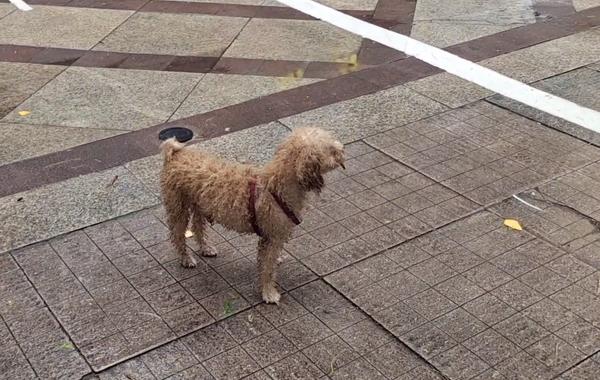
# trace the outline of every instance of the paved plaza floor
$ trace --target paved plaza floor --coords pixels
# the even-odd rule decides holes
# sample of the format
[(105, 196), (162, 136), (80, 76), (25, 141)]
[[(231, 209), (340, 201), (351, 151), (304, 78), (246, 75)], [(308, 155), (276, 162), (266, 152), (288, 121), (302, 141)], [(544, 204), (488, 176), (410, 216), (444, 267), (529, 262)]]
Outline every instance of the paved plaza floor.
[[(600, 135), (490, 91), (403, 54), (334, 27), (270, 0), (34, 0), (32, 12), (21, 12), (6, 0), (0, 3), (0, 379), (404, 379), (600, 379)], [(346, 169), (327, 174), (325, 191), (311, 198), (307, 211), (285, 250), (277, 279), (283, 296), (280, 306), (263, 304), (256, 286), (256, 239), (212, 225), (208, 237), (218, 250), (217, 258), (199, 257), (196, 269), (182, 269), (170, 244), (158, 188), (158, 131), (177, 125), (191, 129), (195, 135), (190, 145), (239, 162), (265, 163), (279, 142), (297, 127), (316, 126), (332, 131), (346, 146)], [(600, 1), (596, 0), (324, 0), (320, 1), (353, 16), (412, 37), (586, 107), (600, 112)], [(505, 219), (519, 220), (522, 231), (505, 227)], [(187, 249), (195, 254), (198, 248), (190, 237)]]

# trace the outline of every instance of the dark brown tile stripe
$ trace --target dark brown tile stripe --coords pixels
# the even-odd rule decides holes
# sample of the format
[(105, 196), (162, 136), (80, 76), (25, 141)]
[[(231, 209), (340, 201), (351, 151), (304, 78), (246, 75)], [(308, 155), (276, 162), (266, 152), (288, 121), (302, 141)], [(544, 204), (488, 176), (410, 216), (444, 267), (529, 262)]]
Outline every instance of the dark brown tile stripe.
[[(312, 20), (315, 19), (291, 8), (282, 6), (265, 6), (217, 3), (187, 2), (183, 1), (137, 0), (32, 0), (27, 2), (32, 5), (47, 5), (103, 9), (126, 10), (145, 12), (176, 13), (185, 13), (236, 17), (259, 18), (293, 19), (304, 20)], [(341, 11), (355, 17), (371, 21), (373, 12), (360, 10), (343, 10)], [(0, 3), (8, 3), (8, 0), (0, 0)]]
[[(408, 58), (305, 86), (285, 91), (198, 115), (75, 147), (71, 149), (21, 161), (0, 167), (0, 178), (8, 178), (0, 184), (0, 196), (5, 196), (121, 165), (133, 160), (156, 154), (158, 145), (157, 134), (161, 129), (171, 126), (185, 126), (192, 129), (197, 137), (209, 139), (345, 100), (351, 99), (397, 85), (438, 73), (438, 69), (412, 58)], [(534, 24), (453, 46), (449, 50), (467, 59), (478, 61), (565, 36), (600, 25), (600, 6), (585, 11), (548, 22)]]
[(244, 58), (181, 56), (94, 51), (71, 49), (38, 47), (14, 45), (0, 45), (0, 62), (13, 62), (73, 66), (146, 70), (182, 72), (235, 74), (269, 76), (285, 76), (297, 70), (303, 70), (303, 77), (309, 78), (326, 79), (335, 77), (347, 72), (348, 64), (343, 63), (248, 59)]
[[(416, 0), (379, 0), (373, 13), (373, 23), (378, 25), (405, 35), (410, 35), (415, 12)], [(402, 53), (367, 39), (363, 39), (358, 56), (358, 63), (365, 65), (376, 65), (397, 60), (406, 56)]]

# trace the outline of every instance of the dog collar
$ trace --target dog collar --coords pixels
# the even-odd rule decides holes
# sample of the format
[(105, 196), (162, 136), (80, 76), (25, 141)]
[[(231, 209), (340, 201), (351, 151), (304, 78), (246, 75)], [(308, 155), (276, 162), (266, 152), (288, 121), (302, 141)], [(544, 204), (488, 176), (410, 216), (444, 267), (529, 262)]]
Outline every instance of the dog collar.
[[(252, 178), (249, 182), (249, 201), (248, 208), (250, 219), (251, 224), (255, 233), (260, 237), (264, 237), (264, 234), (260, 228), (257, 221), (256, 212), (256, 199), (257, 201), (256, 179)], [(272, 196), (280, 208), (286, 215), (295, 225), (299, 225), (301, 223), (301, 219), (297, 216), (285, 201), (274, 192), (270, 191), (269, 192)]]

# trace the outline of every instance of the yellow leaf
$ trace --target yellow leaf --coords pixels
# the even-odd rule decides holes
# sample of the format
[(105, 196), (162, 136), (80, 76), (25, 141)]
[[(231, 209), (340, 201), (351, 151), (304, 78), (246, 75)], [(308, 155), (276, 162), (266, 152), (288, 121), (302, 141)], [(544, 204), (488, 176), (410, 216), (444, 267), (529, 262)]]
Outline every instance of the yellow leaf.
[(30, 114), (32, 112), (28, 111), (20, 111), (18, 112), (20, 116), (26, 116)]
[(512, 229), (520, 231), (523, 229), (519, 221), (518, 221), (514, 219), (505, 219), (504, 221), (504, 225)]
[(185, 235), (186, 238), (190, 238), (194, 236), (194, 233), (190, 230), (186, 230)]

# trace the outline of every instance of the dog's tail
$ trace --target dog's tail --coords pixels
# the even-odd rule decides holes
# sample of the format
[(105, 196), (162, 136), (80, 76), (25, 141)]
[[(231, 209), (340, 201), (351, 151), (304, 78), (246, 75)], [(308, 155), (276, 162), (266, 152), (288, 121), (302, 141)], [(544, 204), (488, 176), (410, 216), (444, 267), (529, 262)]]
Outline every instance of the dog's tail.
[(175, 152), (179, 151), (184, 148), (185, 145), (177, 141), (175, 137), (173, 137), (164, 141), (160, 146), (165, 162), (169, 162), (172, 158)]

